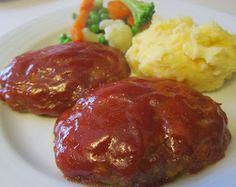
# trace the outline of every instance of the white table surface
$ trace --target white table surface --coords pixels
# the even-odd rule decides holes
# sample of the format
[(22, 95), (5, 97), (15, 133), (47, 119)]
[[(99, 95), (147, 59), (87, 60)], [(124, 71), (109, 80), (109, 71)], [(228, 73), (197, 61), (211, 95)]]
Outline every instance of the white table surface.
[[(25, 23), (35, 18), (55, 10), (66, 6), (70, 6), (72, 4), (76, 2), (78, 2), (78, 0), (0, 0), (0, 36), (15, 28), (20, 25)], [(198, 4), (222, 11), (236, 16), (236, 0), (182, 0), (184, 1)]]

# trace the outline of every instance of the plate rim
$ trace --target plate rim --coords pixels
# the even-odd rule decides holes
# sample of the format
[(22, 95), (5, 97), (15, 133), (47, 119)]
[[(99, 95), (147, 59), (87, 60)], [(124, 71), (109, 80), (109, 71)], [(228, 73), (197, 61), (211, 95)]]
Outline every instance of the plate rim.
[[(63, 7), (46, 14), (33, 19), (23, 24), (0, 36), (0, 41), (7, 42), (7, 39), (10, 38), (16, 34), (23, 31), (26, 28), (31, 26), (32, 25), (37, 24), (40, 22), (44, 22), (47, 18), (52, 16), (55, 15), (60, 14), (60, 12), (67, 10), (72, 10), (72, 7), (73, 9), (75, 5), (78, 5), (78, 3), (74, 3), (69, 6)], [(229, 14), (223, 12), (217, 11), (214, 9), (207, 8), (200, 5), (196, 5), (189, 2), (181, 2), (195, 7), (209, 9), (212, 11), (228, 16), (233, 17), (236, 21), (236, 16), (233, 16)], [(2, 119), (2, 110), (0, 110), (0, 130), (1, 130), (3, 125), (4, 125)], [(52, 183), (52, 180), (46, 180), (49, 182), (45, 185), (51, 184), (49, 183), (53, 184), (55, 183)], [(16, 186), (14, 185), (18, 183), (16, 182), (15, 184), (13, 180), (12, 180), (14, 184), (11, 186)], [(34, 170), (33, 172), (31, 168), (30, 171), (35, 173), (35, 172)], [(1, 132), (0, 133), (0, 141), (1, 139)], [(0, 106), (2, 106), (1, 102), (0, 101)], [(0, 142), (0, 148), (2, 144)], [(0, 170), (0, 175), (1, 173), (1, 168)], [(41, 186), (41, 185), (39, 182), (39, 186)], [(27, 168), (27, 164), (25, 163), (26, 166)], [(38, 171), (37, 173), (40, 175)], [(44, 176), (43, 179), (45, 179)], [(40, 182), (40, 181), (41, 180), (37, 181)], [(1, 185), (1, 180), (0, 183)], [(236, 181), (235, 184), (236, 186)], [(0, 58), (1, 60), (1, 56)], [(0, 157), (1, 159), (1, 155)], [(9, 185), (11, 185), (10, 183)], [(37, 186), (36, 184), (35, 186)]]

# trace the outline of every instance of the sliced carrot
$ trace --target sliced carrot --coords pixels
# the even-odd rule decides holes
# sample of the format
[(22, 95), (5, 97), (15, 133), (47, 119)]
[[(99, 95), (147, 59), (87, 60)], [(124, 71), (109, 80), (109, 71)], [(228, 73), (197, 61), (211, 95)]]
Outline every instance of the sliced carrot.
[(93, 8), (94, 0), (83, 0), (80, 6), (80, 11), (78, 17), (77, 17), (71, 30), (71, 37), (73, 41), (82, 41), (83, 39), (83, 35), (82, 31), (83, 29), (86, 25), (89, 15), (90, 10)]
[(131, 26), (134, 26), (135, 23), (134, 18), (131, 14), (127, 19), (127, 23)]
[(73, 26), (71, 30), (71, 37), (73, 41), (81, 41), (83, 40), (83, 36), (82, 29), (85, 27), (89, 14), (86, 10), (82, 10), (79, 15), (75, 21)]
[(85, 10), (90, 11), (94, 4), (94, 0), (83, 0), (83, 1), (80, 6), (80, 10)]
[(127, 17), (131, 15), (131, 12), (127, 6), (123, 3), (119, 1), (110, 1), (108, 4), (108, 11), (110, 18), (115, 19), (121, 19), (125, 20)]

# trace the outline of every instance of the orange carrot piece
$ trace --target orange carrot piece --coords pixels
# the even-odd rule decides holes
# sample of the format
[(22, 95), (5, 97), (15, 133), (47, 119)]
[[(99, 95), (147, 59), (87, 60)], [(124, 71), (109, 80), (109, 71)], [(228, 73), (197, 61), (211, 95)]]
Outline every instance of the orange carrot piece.
[(71, 30), (71, 37), (73, 41), (81, 41), (83, 40), (83, 36), (82, 29), (85, 27), (89, 14), (86, 10), (82, 10), (79, 15), (75, 21), (73, 26)]
[(131, 14), (127, 19), (127, 22), (131, 27), (134, 26), (135, 23), (134, 18)]
[(94, 4), (94, 0), (83, 0), (83, 1), (80, 6), (80, 10), (85, 10), (90, 11)]
[(127, 6), (123, 3), (119, 1), (110, 1), (108, 4), (108, 11), (110, 18), (115, 19), (120, 19), (124, 20), (129, 16), (131, 15), (131, 12)]
[(89, 15), (90, 10), (93, 8), (94, 0), (83, 0), (80, 6), (80, 11), (78, 17), (77, 17), (71, 30), (71, 37), (73, 41), (82, 41), (83, 39), (83, 35), (82, 30), (86, 25)]

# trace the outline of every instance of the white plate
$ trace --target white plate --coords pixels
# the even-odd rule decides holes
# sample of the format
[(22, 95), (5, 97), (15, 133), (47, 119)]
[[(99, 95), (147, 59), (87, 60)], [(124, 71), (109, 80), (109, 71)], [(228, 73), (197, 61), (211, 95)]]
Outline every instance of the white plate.
[[(42, 117), (30, 114), (22, 114), (14, 112), (8, 107), (4, 103), (0, 102), (0, 187), (40, 187), (44, 186), (57, 187), (66, 187), (79, 186), (78, 184), (74, 184), (66, 181), (56, 166), (54, 161), (53, 144), (53, 136), (52, 132), (55, 119)], [(59, 34), (71, 25), (71, 13), (78, 8), (76, 4), (74, 7), (62, 9), (28, 23), (0, 38), (0, 69), (2, 69), (17, 55), (29, 50), (40, 48), (56, 42)], [(224, 186), (231, 187), (236, 186), (236, 179), (235, 175), (236, 171), (236, 144), (235, 140), (236, 134), (236, 100), (234, 92), (236, 91), (236, 79), (227, 82), (221, 90), (210, 94), (216, 101), (223, 103), (222, 107), (227, 113), (229, 120), (229, 127), (232, 133), (233, 138), (224, 158), (219, 162), (207, 168), (198, 174), (189, 176), (184, 176), (166, 186), (170, 187), (181, 186), (201, 187)], [(231, 16), (198, 6), (171, 0), (159, 0), (157, 4), (158, 14), (162, 17), (166, 18), (186, 15), (193, 16), (196, 21), (200, 23), (215, 20), (225, 28), (231, 32), (236, 33), (236, 18)]]

